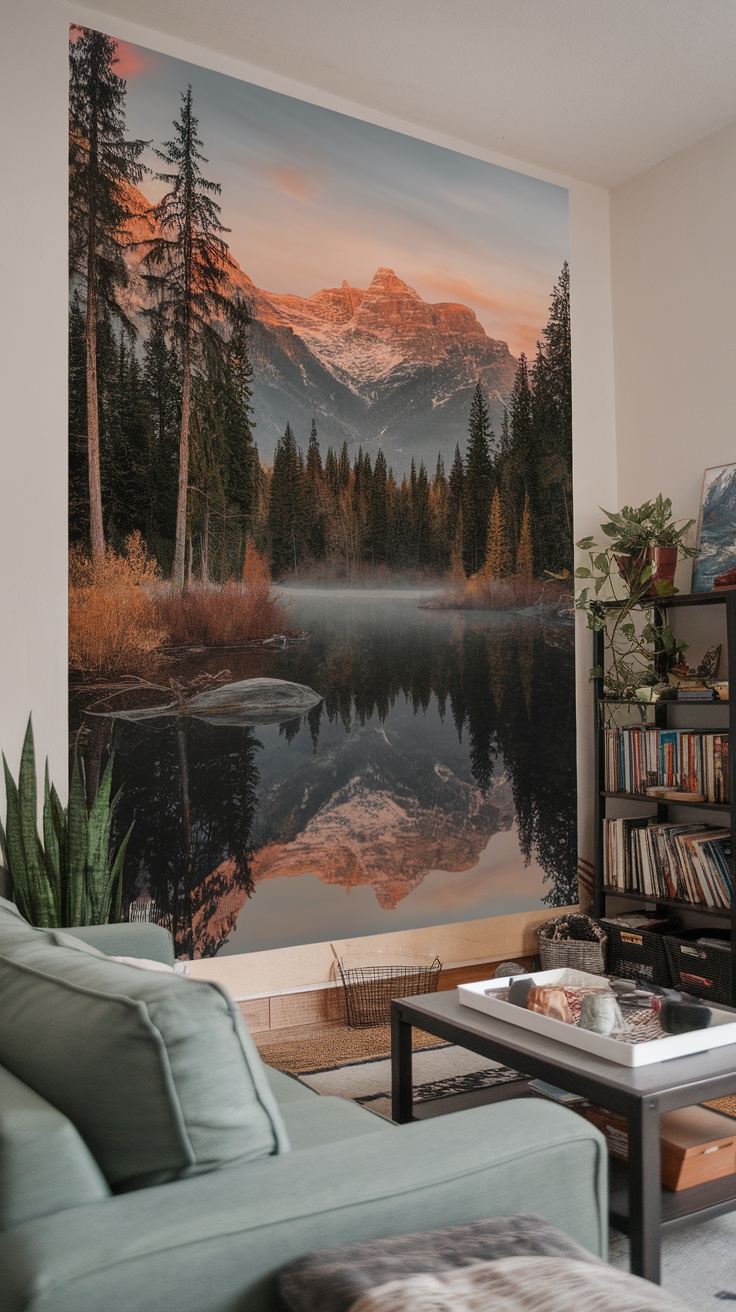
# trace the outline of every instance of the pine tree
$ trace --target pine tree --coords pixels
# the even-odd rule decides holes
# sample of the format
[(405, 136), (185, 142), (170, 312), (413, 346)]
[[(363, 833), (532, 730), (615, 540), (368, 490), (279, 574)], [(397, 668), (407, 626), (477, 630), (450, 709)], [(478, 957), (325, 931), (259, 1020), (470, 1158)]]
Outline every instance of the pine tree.
[(307, 549), (313, 560), (322, 560), (325, 554), (325, 525), (324, 478), (316, 422), (313, 417), (303, 483), (304, 530)]
[(269, 502), (268, 523), (272, 572), (276, 576), (281, 576), (291, 570), (297, 573), (302, 540), (301, 501), (301, 476), (296, 444), (291, 426), (287, 423), (284, 434), (277, 444), (274, 460)]
[(347, 442), (344, 441), (341, 449), (337, 467), (337, 481), (339, 490), (345, 490), (349, 487), (351, 470)]
[(387, 560), (389, 532), (388, 482), (388, 474), (385, 457), (379, 448), (372, 474), (370, 487), (367, 532), (367, 546), (372, 564), (384, 564)]
[(488, 524), (487, 544), (485, 561), (477, 576), (485, 581), (497, 580), (507, 576), (510, 571), (510, 563), (508, 557), (507, 537), (501, 501), (498, 488), (494, 492)]
[(532, 376), (533, 394), (532, 419), (537, 470), (536, 504), (534, 508), (535, 550), (538, 572), (546, 569), (558, 572), (572, 567), (572, 412), (570, 344), (569, 271), (566, 262), (553, 292), (549, 320), (543, 333), (544, 343), (539, 345)]
[(231, 305), (226, 295), (228, 248), (221, 234), (228, 231), (220, 221), (221, 206), (212, 198), (220, 193), (221, 187), (203, 176), (200, 165), (208, 162), (202, 154), (190, 85), (183, 95), (179, 118), (174, 121), (174, 137), (156, 152), (168, 169), (156, 176), (170, 188), (151, 212), (160, 234), (147, 243), (148, 248), (142, 263), (161, 291), (161, 307), (176, 342), (181, 358), (182, 386), (176, 526), (172, 584), (178, 591), (184, 591), (189, 479), (189, 431), (191, 412), (192, 368), (207, 336), (212, 343), (221, 340), (213, 329), (214, 320), (230, 313)]
[(109, 37), (87, 28), (75, 28), (70, 47), (70, 273), (81, 281), (85, 295), (85, 380), (90, 543), (93, 561), (102, 561), (105, 551), (101, 484), (97, 332), (100, 315), (106, 313), (128, 321), (119, 296), (129, 281), (123, 252), (126, 241), (126, 225), (131, 216), (127, 189), (140, 181), (144, 170), (139, 158), (146, 142), (125, 139), (125, 81), (115, 73), (117, 43)]
[(463, 561), (467, 575), (475, 573), (481, 566), (485, 556), (488, 520), (493, 492), (493, 468), (490, 451), (493, 436), (490, 424), (488, 405), (479, 382), (476, 387), (471, 405), (469, 421), (469, 437), (465, 463), (465, 474), (463, 488), (463, 512), (464, 532)]
[(524, 504), (519, 541), (516, 556), (516, 573), (519, 578), (529, 580), (533, 578), (534, 571), (531, 516), (529, 498), (527, 494)]

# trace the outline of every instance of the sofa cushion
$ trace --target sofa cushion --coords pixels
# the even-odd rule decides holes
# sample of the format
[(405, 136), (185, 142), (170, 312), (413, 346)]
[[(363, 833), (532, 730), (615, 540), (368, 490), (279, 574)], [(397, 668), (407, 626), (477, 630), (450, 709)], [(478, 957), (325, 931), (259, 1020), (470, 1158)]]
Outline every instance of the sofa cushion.
[(33, 1219), (106, 1199), (111, 1192), (97, 1164), (72, 1123), (63, 1114), (0, 1065), (0, 1232)]
[(288, 1138), (259, 1057), (237, 1006), (218, 985), (173, 974), (148, 972), (69, 948), (49, 945), (44, 936), (0, 908), (0, 1063), (66, 1115), (78, 1129), (114, 1190), (139, 1188), (288, 1150)]

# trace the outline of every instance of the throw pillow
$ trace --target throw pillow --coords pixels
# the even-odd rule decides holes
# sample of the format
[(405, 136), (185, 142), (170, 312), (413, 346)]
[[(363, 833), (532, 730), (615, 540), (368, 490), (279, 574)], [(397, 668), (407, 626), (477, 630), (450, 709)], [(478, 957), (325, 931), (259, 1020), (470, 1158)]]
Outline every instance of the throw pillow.
[(41, 934), (0, 914), (0, 1063), (70, 1118), (90, 1148), (112, 1188), (118, 1191), (153, 1185), (288, 1150), (288, 1139), (258, 1054), (238, 1007), (217, 984), (139, 969), (69, 947), (48, 945)]

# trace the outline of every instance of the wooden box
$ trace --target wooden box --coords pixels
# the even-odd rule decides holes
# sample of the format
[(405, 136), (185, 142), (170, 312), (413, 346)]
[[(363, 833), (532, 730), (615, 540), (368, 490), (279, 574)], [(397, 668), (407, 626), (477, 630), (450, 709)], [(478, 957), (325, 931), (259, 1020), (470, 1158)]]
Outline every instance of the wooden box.
[[(669, 1190), (678, 1191), (709, 1182), (736, 1172), (736, 1120), (699, 1105), (662, 1114), (660, 1119), (661, 1137), (661, 1183)], [(622, 1160), (628, 1159), (628, 1132), (625, 1118), (600, 1107), (581, 1108), (581, 1113), (604, 1133), (611, 1155)]]

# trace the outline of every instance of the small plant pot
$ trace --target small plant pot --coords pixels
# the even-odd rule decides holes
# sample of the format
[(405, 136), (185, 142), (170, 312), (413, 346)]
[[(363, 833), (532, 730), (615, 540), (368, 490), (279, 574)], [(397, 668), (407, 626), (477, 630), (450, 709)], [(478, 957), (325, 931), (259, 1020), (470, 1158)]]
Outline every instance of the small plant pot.
[(650, 546), (648, 553), (648, 561), (652, 566), (652, 572), (649, 591), (650, 595), (656, 591), (655, 584), (665, 582), (674, 585), (675, 576), (678, 558), (678, 547), (672, 547)]

